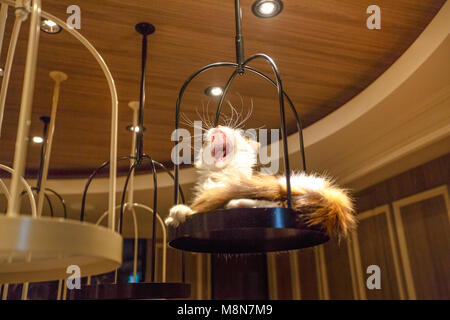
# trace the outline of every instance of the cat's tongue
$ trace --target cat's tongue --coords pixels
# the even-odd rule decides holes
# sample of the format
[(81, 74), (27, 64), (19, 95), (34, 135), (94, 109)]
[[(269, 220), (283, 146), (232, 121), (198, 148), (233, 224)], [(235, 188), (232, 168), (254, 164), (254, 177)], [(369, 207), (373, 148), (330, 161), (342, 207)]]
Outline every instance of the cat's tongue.
[(212, 157), (214, 157), (216, 163), (225, 159), (227, 154), (227, 147), (226, 138), (227, 138), (225, 133), (219, 130), (218, 130), (212, 135), (211, 140), (211, 153)]

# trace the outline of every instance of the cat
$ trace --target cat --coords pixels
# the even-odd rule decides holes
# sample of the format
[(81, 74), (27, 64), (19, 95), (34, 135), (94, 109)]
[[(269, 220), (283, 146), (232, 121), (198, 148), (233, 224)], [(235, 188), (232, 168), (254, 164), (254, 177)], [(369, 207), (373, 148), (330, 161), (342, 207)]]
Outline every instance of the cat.
[[(206, 131), (203, 145), (199, 152), (195, 162), (199, 177), (194, 189), (194, 198), (190, 206), (179, 204), (172, 207), (165, 221), (166, 225), (176, 227), (185, 220), (187, 216), (200, 212), (205, 212), (221, 208), (287, 207), (286, 177), (260, 173), (255, 170), (259, 148), (259, 143), (244, 136), (241, 130), (219, 125)], [(315, 225), (320, 224), (329, 235), (333, 234), (345, 238), (356, 228), (356, 222), (352, 201), (347, 191), (336, 186), (327, 177), (301, 172), (293, 172), (290, 179), (293, 208), (299, 210), (306, 207), (315, 208), (307, 217), (308, 225)]]

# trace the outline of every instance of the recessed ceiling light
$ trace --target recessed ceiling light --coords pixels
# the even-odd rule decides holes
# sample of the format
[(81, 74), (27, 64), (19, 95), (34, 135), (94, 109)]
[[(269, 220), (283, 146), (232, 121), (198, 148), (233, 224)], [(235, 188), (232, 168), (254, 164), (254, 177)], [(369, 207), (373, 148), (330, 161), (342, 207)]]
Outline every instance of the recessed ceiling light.
[(258, 17), (264, 18), (268, 18), (273, 17), (277, 15), (281, 12), (283, 8), (283, 4), (281, 0), (258, 0), (253, 3), (252, 8), (253, 13)]
[[(138, 126), (129, 125), (126, 127), (126, 131), (127, 130), (131, 132), (135, 132), (137, 133), (141, 131), (141, 128)], [(143, 128), (143, 132), (145, 132), (146, 128), (144, 126)]]
[(39, 136), (34, 136), (32, 139), (33, 142), (37, 144), (39, 144), (43, 143), (43, 138)]
[(217, 97), (222, 95), (223, 93), (223, 88), (219, 86), (212, 86), (205, 89), (205, 94), (208, 96), (213, 97)]
[(53, 21), (48, 19), (42, 19), (41, 22), (41, 27), (40, 25), (41, 30), (47, 33), (51, 34), (55, 34), (61, 32), (62, 28), (57, 24)]

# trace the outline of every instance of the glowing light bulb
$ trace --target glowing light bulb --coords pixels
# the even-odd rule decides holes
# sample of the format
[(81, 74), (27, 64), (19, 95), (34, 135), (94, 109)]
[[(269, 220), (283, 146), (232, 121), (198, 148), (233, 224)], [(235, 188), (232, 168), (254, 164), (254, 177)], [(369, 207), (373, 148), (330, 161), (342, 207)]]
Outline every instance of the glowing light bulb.
[(205, 89), (205, 93), (206, 95), (215, 97), (219, 96), (223, 94), (223, 89), (221, 87), (217, 86), (213, 86)]
[(38, 136), (36, 136), (32, 138), (32, 141), (37, 144), (39, 144), (43, 143), (43, 138)]
[(45, 20), (44, 22), (47, 26), (51, 27), (55, 27), (57, 25), (54, 21), (50, 20)]
[(62, 29), (57, 23), (51, 20), (47, 19), (43, 19), (42, 21), (41, 19), (41, 24), (40, 26), (41, 30), (45, 32), (50, 34), (54, 34), (59, 33)]
[(254, 14), (258, 17), (263, 18), (269, 18), (273, 17), (277, 15), (281, 12), (283, 8), (283, 4), (281, 0), (256, 0), (253, 4), (252, 6), (252, 10)]
[(212, 95), (217, 96), (221, 95), (223, 92), (223, 91), (220, 87), (216, 87), (212, 89), (211, 92)]
[(268, 15), (274, 12), (274, 11), (276, 7), (274, 3), (270, 2), (266, 2), (259, 6), (259, 11), (264, 15)]

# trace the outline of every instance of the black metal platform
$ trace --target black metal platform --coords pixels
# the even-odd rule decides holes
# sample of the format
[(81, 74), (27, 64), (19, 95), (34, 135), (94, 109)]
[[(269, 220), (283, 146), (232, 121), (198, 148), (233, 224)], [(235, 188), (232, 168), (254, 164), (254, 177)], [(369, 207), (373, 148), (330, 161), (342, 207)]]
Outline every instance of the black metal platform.
[(175, 228), (169, 227), (169, 245), (174, 248), (187, 251), (210, 253), (258, 253), (299, 249), (321, 244), (329, 240), (327, 233), (319, 226), (307, 226), (305, 215), (292, 209), (279, 208), (247, 208), (225, 209), (195, 214), (187, 217), (186, 221)]
[(104, 284), (84, 286), (80, 289), (67, 290), (67, 300), (130, 300), (153, 299), (163, 299), (186, 298), (190, 297), (190, 284), (182, 283), (128, 283)]

